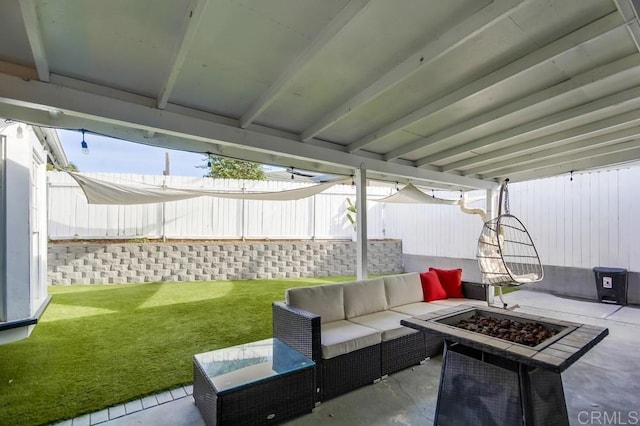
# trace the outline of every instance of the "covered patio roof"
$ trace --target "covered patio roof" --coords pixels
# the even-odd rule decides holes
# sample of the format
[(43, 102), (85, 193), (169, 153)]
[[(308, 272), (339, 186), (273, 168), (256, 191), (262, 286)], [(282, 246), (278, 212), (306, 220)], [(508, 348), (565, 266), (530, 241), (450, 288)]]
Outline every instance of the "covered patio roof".
[(365, 167), (369, 178), (408, 182), (444, 189), (493, 189), (504, 176), (514, 182), (640, 160), (640, 28), (633, 0), (406, 0), (399, 2), (376, 0), (288, 0), (260, 1), (200, 0), (183, 1), (129, 0), (4, 0), (0, 5), (0, 116), (43, 126), (80, 129), (152, 145), (236, 157), (264, 163), (346, 175)]

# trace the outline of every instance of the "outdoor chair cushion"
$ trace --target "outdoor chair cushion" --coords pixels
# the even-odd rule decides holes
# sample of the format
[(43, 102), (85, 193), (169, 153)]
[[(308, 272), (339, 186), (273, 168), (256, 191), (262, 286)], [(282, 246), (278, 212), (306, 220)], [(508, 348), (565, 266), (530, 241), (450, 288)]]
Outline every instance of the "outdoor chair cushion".
[(444, 305), (436, 304), (437, 300), (436, 302), (419, 302), (398, 306), (391, 308), (393, 311), (397, 312), (411, 316), (417, 316), (433, 312), (438, 310), (445, 309)]
[(333, 284), (329, 285), (323, 285), (307, 287), (301, 287), (288, 289), (285, 294), (287, 303), (291, 305), (318, 315), (321, 317), (321, 323), (326, 323), (345, 319), (344, 304), (344, 295), (343, 284)]
[(399, 323), (403, 319), (409, 319), (411, 316), (388, 310), (351, 318), (349, 321), (379, 330), (382, 332), (382, 341), (386, 341), (417, 332), (417, 330), (403, 326)]
[(421, 284), (425, 302), (430, 302), (436, 300), (442, 299), (446, 299), (447, 295), (441, 284), (435, 271), (428, 271), (430, 272), (420, 273)]
[(421, 285), (420, 277), (417, 272), (404, 274), (387, 276), (383, 277), (388, 304), (389, 308), (416, 302), (422, 302), (424, 298)]
[(381, 343), (381, 338), (382, 332), (378, 330), (360, 325), (346, 320), (341, 320), (323, 324), (322, 323), (321, 342), (322, 358), (329, 359), (367, 347)]
[(348, 319), (359, 316), (386, 310), (388, 306), (385, 291), (384, 283), (382, 278), (371, 279), (349, 283), (344, 285), (344, 309), (346, 318)]

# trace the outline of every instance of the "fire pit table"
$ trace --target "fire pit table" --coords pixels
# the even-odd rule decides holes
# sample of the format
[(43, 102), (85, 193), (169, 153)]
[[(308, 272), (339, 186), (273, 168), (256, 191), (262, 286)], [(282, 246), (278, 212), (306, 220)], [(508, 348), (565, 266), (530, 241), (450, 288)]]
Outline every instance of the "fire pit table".
[[(434, 424), (441, 425), (481, 424), (490, 425), (569, 425), (561, 374), (565, 370), (605, 337), (608, 333), (608, 329), (509, 311), (497, 308), (460, 305), (402, 321), (403, 325), (428, 333), (442, 336), (446, 340)], [(478, 317), (490, 317), (502, 335), (509, 334), (507, 327), (514, 323), (517, 331), (529, 323), (546, 331), (538, 333), (544, 340), (540, 342), (532, 342), (528, 335), (528, 344), (518, 343), (460, 328), (463, 324), (476, 321)], [(469, 328), (488, 328), (474, 325)], [(515, 337), (521, 342), (526, 339)]]

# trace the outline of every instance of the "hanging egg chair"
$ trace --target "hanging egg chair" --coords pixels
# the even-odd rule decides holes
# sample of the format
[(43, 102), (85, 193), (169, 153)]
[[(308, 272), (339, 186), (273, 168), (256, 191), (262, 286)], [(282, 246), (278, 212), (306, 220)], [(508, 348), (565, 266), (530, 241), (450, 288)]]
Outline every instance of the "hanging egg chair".
[[(536, 249), (530, 235), (520, 220), (509, 213), (509, 203), (507, 183), (507, 178), (501, 186), (500, 192), (498, 216), (485, 223), (478, 241), (477, 254), (478, 265), (483, 277), (484, 283), (497, 286), (514, 286), (541, 281), (543, 277), (543, 269)], [(505, 214), (501, 213), (504, 201)]]

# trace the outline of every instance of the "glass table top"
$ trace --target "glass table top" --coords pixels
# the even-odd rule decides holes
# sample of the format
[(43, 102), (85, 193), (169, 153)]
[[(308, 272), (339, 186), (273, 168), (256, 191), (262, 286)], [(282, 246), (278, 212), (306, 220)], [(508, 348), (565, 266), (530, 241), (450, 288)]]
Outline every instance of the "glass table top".
[(272, 338), (195, 355), (196, 360), (211, 381), (218, 393), (222, 393), (281, 375), (312, 367), (316, 364), (313, 361), (288, 346), (276, 338)]

